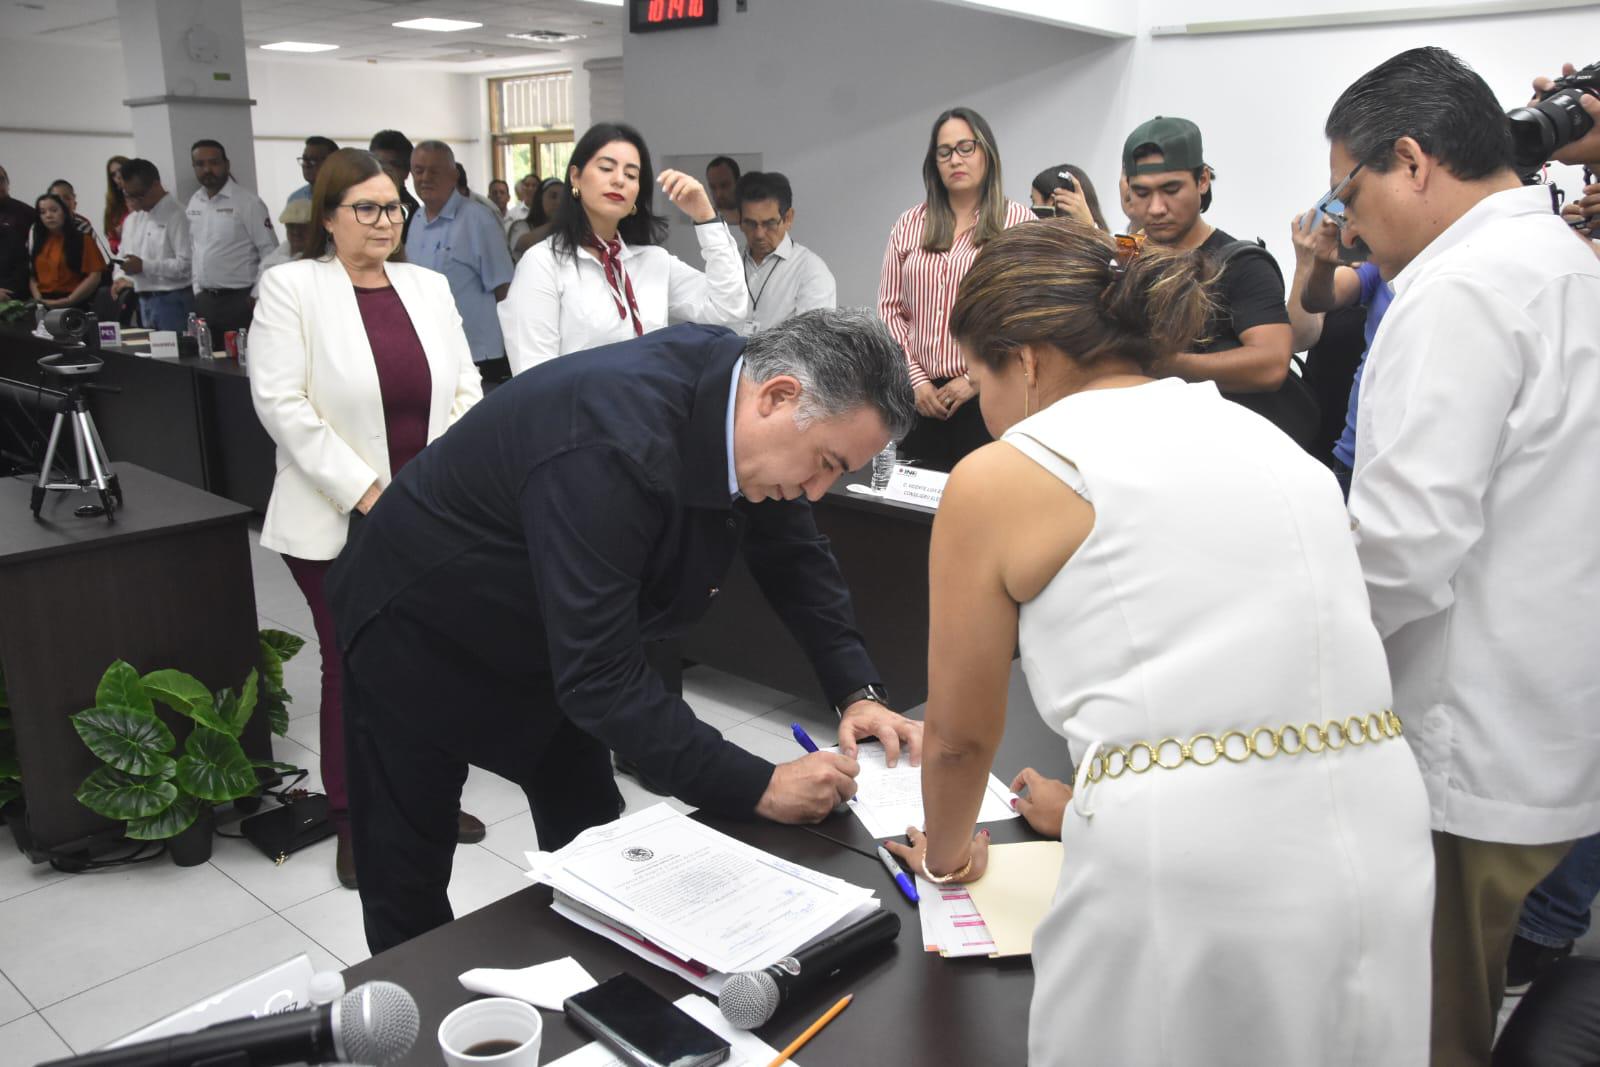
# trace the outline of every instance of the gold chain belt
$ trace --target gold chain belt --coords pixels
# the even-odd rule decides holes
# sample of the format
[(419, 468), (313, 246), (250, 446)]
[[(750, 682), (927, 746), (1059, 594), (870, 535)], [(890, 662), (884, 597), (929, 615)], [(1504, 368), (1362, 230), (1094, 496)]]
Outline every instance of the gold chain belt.
[(1186, 741), (1170, 736), (1155, 742), (1138, 741), (1127, 747), (1103, 745), (1089, 761), (1084, 780), (1091, 783), (1118, 778), (1129, 772), (1141, 774), (1155, 768), (1174, 770), (1188, 762), (1207, 767), (1223, 759), (1240, 764), (1252, 758), (1271, 759), (1280, 753), (1292, 756), (1306, 752), (1341, 751), (1347, 744), (1357, 746), (1403, 735), (1400, 717), (1387, 709), (1382, 712), (1330, 721), (1324, 724), (1287, 725), (1276, 729), (1261, 726), (1249, 732), (1230, 730), (1219, 736), (1199, 732)]

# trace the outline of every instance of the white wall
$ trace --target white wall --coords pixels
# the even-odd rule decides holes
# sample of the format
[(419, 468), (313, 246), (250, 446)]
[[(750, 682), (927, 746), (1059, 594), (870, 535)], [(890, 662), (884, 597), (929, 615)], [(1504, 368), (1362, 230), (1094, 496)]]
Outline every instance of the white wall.
[[(414, 141), (435, 137), (453, 145), (477, 187), (483, 187), (488, 157), (479, 76), (357, 64), (347, 65), (258, 59), (248, 58), (249, 94), (258, 101), (252, 113), (256, 142), (253, 149), (260, 194), (276, 215), (290, 193), (303, 183), (296, 161), (308, 133), (329, 136), (341, 144), (364, 147), (373, 132), (384, 127), (398, 127)], [(0, 162), (11, 176), (13, 196), (30, 201), (55, 178), (66, 177), (79, 189), (80, 209), (98, 223), (103, 195), (103, 165), (110, 154), (135, 155), (120, 48), (70, 45), (38, 40), (0, 39), (0, 99), (7, 101), (0, 113)], [(23, 127), (62, 131), (55, 135), (10, 132)], [(239, 147), (230, 145), (230, 155), (241, 155)]]
[(725, 5), (721, 24), (711, 29), (631, 36), (624, 47), (628, 120), (640, 129), (655, 155), (761, 154), (768, 169), (785, 172), (796, 190), (794, 239), (823, 255), (838, 280), (841, 303), (871, 304), (888, 232), (898, 214), (923, 198), (920, 169), (931, 122), (942, 109), (958, 104), (972, 105), (993, 124), (1003, 158), (1006, 190), (1022, 199), (1035, 172), (1081, 154), (1076, 147), (1117, 137), (1096, 84), (1116, 81), (1133, 45), (925, 0), (807, 0), (805, 4), (754, 0), (746, 13)]
[[(1208, 158), (1220, 174), (1209, 220), (1239, 237), (1263, 236), (1286, 267), (1293, 265), (1287, 223), (1328, 189), (1329, 173), (1322, 124), (1339, 93), (1360, 74), (1403, 48), (1432, 43), (1456, 50), (1487, 79), (1507, 107), (1523, 103), (1533, 74), (1592, 57), (1560, 42), (1582, 40), (1586, 15), (1572, 12), (1403, 23), (1350, 29), (1112, 40), (925, 0), (808, 0), (806, 5), (754, 0), (745, 14), (727, 9), (717, 28), (628, 37), (625, 74), (629, 117), (659, 154), (761, 152), (769, 168), (787, 173), (796, 187), (796, 239), (822, 254), (838, 278), (842, 303), (871, 303), (887, 232), (899, 213), (921, 198), (920, 165), (930, 122), (940, 109), (962, 102), (989, 119), (1000, 145), (1008, 195), (1023, 200), (1031, 176), (1051, 163), (1076, 162), (1091, 174), (1111, 225), (1122, 223), (1116, 192), (1122, 142), (1136, 124), (1160, 112), (1190, 117), (1203, 128)], [(1174, 0), (1143, 0), (1144, 23), (1232, 17), (1250, 10), (1251, 0), (1186, 5)], [(1271, 3), (1273, 13), (1309, 12), (1338, 5)], [(1568, 172), (1562, 179), (1570, 195), (1578, 183)], [(1393, 6), (1379, 0), (1346, 7)]]

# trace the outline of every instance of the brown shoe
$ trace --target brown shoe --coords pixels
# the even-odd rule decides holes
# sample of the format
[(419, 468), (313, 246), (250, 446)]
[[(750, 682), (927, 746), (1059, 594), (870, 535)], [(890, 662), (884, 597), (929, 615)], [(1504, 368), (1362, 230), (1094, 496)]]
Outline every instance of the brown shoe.
[(336, 868), (337, 877), (342, 887), (353, 890), (358, 889), (358, 884), (351, 840), (349, 834), (337, 834)]
[(458, 815), (458, 843), (465, 844), (474, 844), (483, 841), (486, 837), (486, 828), (484, 823), (474, 816), (461, 811)]

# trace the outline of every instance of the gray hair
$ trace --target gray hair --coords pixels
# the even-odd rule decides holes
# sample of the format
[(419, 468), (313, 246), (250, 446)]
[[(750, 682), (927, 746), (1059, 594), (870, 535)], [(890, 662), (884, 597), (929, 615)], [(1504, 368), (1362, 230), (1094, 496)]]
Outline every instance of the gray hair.
[(453, 150), (450, 146), (441, 140), (431, 139), (419, 142), (415, 145), (414, 152), (426, 151), (445, 155), (451, 162), (455, 162)]
[(743, 374), (756, 385), (785, 374), (799, 381), (802, 391), (796, 418), (802, 428), (812, 420), (834, 418), (868, 405), (878, 413), (893, 439), (903, 438), (915, 424), (916, 410), (904, 353), (880, 319), (865, 308), (813, 309), (751, 336), (745, 348)]

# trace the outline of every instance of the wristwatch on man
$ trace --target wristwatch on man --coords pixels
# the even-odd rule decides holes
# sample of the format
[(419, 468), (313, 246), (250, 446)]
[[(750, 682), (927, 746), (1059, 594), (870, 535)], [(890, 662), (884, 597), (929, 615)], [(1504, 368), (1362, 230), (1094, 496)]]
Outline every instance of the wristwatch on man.
[(854, 704), (864, 700), (871, 701), (886, 706), (890, 703), (885, 688), (876, 684), (868, 684), (857, 689), (846, 695), (835, 707), (836, 712), (841, 718), (846, 710)]

